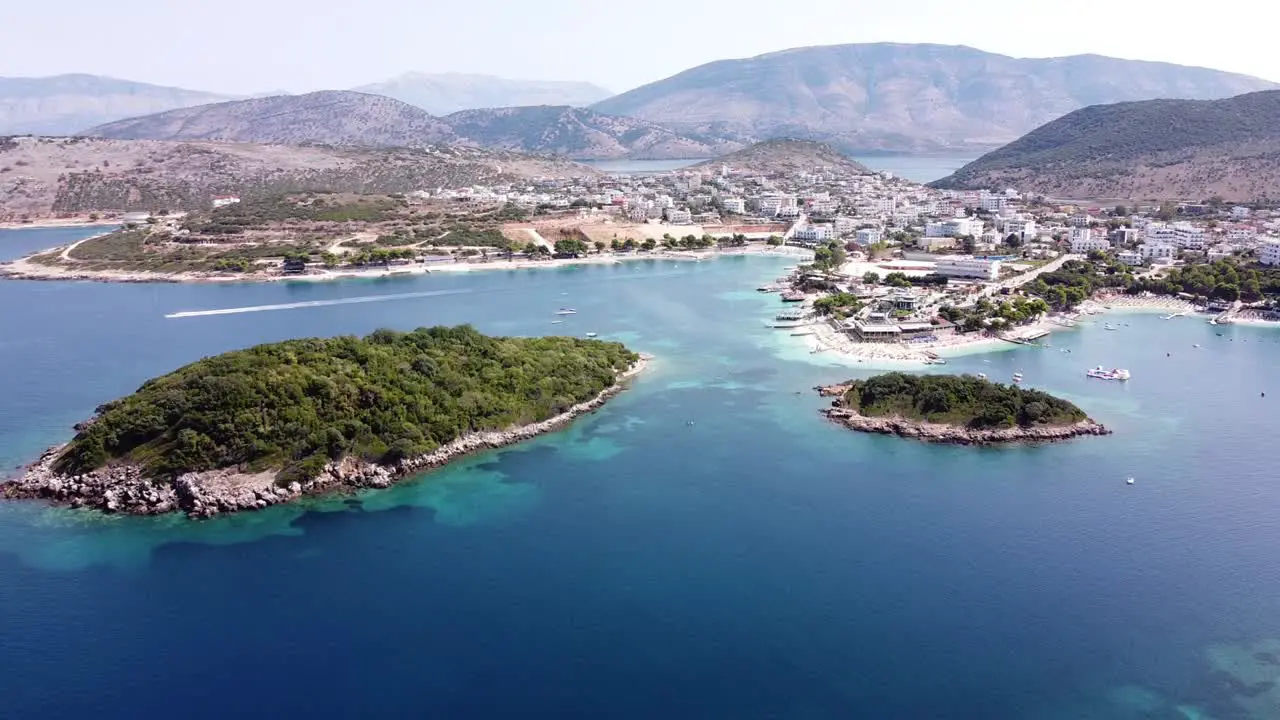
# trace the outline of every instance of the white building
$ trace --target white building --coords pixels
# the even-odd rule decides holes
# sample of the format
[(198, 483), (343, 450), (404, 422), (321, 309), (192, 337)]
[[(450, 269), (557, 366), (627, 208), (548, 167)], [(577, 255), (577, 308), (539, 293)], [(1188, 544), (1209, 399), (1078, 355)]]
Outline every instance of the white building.
[(1139, 231), (1133, 228), (1128, 228), (1122, 227), (1116, 229), (1111, 232), (1111, 239), (1114, 245), (1121, 246), (1125, 246), (1137, 242), (1139, 238)]
[(212, 200), (212, 205), (215, 209), (238, 203), (242, 200), (237, 196), (226, 195), (224, 196), (214, 196)]
[(926, 237), (958, 237), (968, 235), (978, 236), (982, 234), (983, 224), (982, 220), (966, 217), (959, 217), (937, 222), (926, 223)]
[(771, 216), (776, 215), (783, 206), (783, 199), (778, 196), (764, 196), (759, 199), (759, 208), (762, 215)]
[(1010, 218), (1004, 221), (1004, 229), (1003, 231), (1005, 235), (1018, 235), (1021, 239), (1026, 240), (1035, 236), (1037, 232), (1036, 223), (1034, 219), (1026, 218)]
[(1087, 227), (1094, 222), (1094, 218), (1093, 218), (1087, 214), (1078, 214), (1070, 217), (1069, 224), (1074, 227)]
[(1139, 251), (1144, 261), (1151, 262), (1171, 262), (1176, 256), (1177, 249), (1172, 245), (1156, 243), (1144, 243), (1139, 247)]
[(1105, 251), (1110, 249), (1110, 242), (1104, 237), (1095, 237), (1091, 229), (1086, 227), (1076, 227), (1071, 230), (1071, 253), (1076, 254), (1086, 254), (1094, 250)]
[(1244, 206), (1236, 206), (1232, 208), (1231, 215), (1233, 219), (1242, 220), (1249, 218), (1251, 214), (1251, 209)]
[(722, 200), (722, 205), (726, 213), (739, 214), (745, 214), (746, 210), (746, 205), (744, 199), (737, 197), (730, 197)]
[(1123, 250), (1116, 254), (1118, 261), (1126, 265), (1133, 266), (1143, 265), (1144, 259), (1142, 253), (1130, 250)]
[(794, 234), (795, 239), (808, 242), (823, 242), (829, 240), (834, 239), (835, 235), (833, 229), (830, 225), (809, 225), (805, 227), (797, 229)]
[(1229, 258), (1235, 254), (1236, 248), (1232, 245), (1228, 243), (1222, 243), (1212, 246), (1207, 250), (1206, 255), (1208, 260), (1213, 261)]
[(1206, 235), (1204, 230), (1189, 223), (1181, 222), (1183, 223), (1177, 223), (1173, 226), (1174, 238), (1175, 243), (1178, 247), (1189, 250), (1203, 250), (1206, 246)]
[(1174, 228), (1166, 224), (1153, 222), (1145, 226), (1144, 231), (1146, 239), (1149, 243), (1174, 245), (1176, 242), (1176, 234)]
[(665, 210), (665, 218), (670, 224), (679, 225), (686, 225), (691, 223), (692, 217), (690, 211), (683, 209), (669, 208)]
[(834, 219), (833, 226), (837, 235), (843, 235), (852, 232), (857, 229), (857, 222), (854, 218), (844, 217), (838, 217)]
[(832, 215), (838, 210), (839, 204), (837, 201), (829, 199), (815, 199), (810, 204), (810, 209), (814, 214), (828, 215)]
[(997, 260), (980, 259), (967, 256), (951, 256), (940, 258), (936, 264), (936, 273), (950, 277), (967, 278), (973, 278), (990, 281), (998, 280), (1001, 262)]
[(1268, 265), (1280, 265), (1280, 242), (1272, 241), (1261, 245), (1258, 249), (1259, 262)]
[(997, 195), (988, 195), (984, 194), (978, 201), (978, 207), (985, 211), (994, 212), (998, 212), (1002, 210), (1006, 207), (1007, 201), (1006, 197)]
[(856, 230), (855, 241), (859, 244), (864, 246), (874, 244), (880, 241), (882, 236), (878, 229), (870, 228)]
[(1230, 228), (1226, 234), (1227, 240), (1231, 242), (1250, 242), (1256, 239), (1256, 231), (1252, 228), (1248, 227)]

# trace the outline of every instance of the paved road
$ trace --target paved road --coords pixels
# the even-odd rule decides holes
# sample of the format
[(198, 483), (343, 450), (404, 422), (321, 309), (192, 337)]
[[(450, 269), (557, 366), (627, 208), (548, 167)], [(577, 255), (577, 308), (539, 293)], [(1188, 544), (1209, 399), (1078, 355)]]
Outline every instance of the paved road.
[(1057, 270), (1066, 262), (1073, 259), (1080, 259), (1080, 256), (1067, 253), (1040, 267), (994, 284), (983, 289), (981, 295), (992, 295), (1005, 288), (1016, 288), (1036, 278), (1041, 274)]

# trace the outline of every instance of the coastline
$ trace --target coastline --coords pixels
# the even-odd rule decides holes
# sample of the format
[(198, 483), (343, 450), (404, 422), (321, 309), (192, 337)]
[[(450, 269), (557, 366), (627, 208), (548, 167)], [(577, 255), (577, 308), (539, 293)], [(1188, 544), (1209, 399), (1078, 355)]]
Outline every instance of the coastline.
[(29, 262), (29, 256), (0, 265), (0, 277), (21, 280), (46, 281), (86, 281), (124, 283), (192, 283), (326, 282), (339, 280), (421, 276), (429, 274), (554, 268), (584, 265), (611, 265), (644, 260), (682, 260), (696, 262), (728, 256), (787, 256), (808, 257), (812, 251), (786, 246), (748, 246), (744, 247), (697, 251), (663, 250), (622, 254), (593, 255), (577, 258), (507, 261), (503, 260), (471, 261), (364, 269), (325, 270), (303, 275), (204, 273), (198, 272), (164, 273), (122, 270), (78, 270), (65, 266), (48, 266)]
[(37, 219), (26, 222), (11, 221), (5, 222), (0, 222), (0, 230), (16, 230), (50, 228), (60, 228), (91, 227), (99, 225), (120, 225), (118, 219), (108, 217), (90, 218), (86, 216), (81, 216), (70, 218), (51, 218)]
[[(957, 335), (934, 342), (910, 345), (883, 343), (859, 343), (826, 322), (816, 322), (803, 327), (814, 334), (801, 336), (811, 354), (859, 365), (867, 369), (891, 369), (920, 368), (935, 363), (934, 356), (942, 359), (1014, 349), (1017, 341), (1041, 333), (1051, 334), (1077, 329), (1057, 322), (1053, 317), (1045, 317), (1033, 323), (1016, 328), (998, 337), (981, 333)], [(1098, 317), (1109, 314), (1148, 313), (1186, 314), (1204, 316), (1189, 302), (1177, 298), (1156, 296), (1148, 297), (1115, 296), (1087, 300), (1077, 308), (1079, 312)], [(1261, 320), (1232, 320), (1244, 324), (1256, 324), (1280, 327), (1280, 323)]]
[(1052, 426), (1013, 427), (990, 429), (977, 429), (919, 421), (898, 417), (868, 417), (844, 407), (831, 407), (821, 411), (828, 419), (849, 429), (861, 432), (890, 435), (939, 444), (990, 446), (1023, 443), (1044, 443), (1057, 442), (1083, 436), (1100, 436), (1112, 434), (1111, 430), (1090, 418), (1070, 425)]
[(487, 450), (508, 446), (563, 428), (581, 416), (593, 412), (627, 388), (630, 381), (646, 369), (654, 357), (642, 353), (637, 361), (616, 376), (614, 384), (590, 399), (546, 420), (500, 430), (474, 432), (457, 438), (424, 455), (405, 459), (393, 466), (384, 466), (348, 456), (328, 463), (317, 477), (305, 483), (291, 482), (287, 487), (276, 484), (274, 471), (247, 473), (231, 468), (183, 474), (166, 487), (142, 476), (140, 468), (130, 465), (104, 468), (79, 476), (69, 477), (56, 473), (52, 467), (66, 443), (48, 449), (17, 478), (0, 483), (0, 498), (38, 500), (69, 507), (94, 509), (105, 513), (155, 515), (181, 511), (191, 518), (206, 518), (225, 513), (255, 510), (316, 495), (385, 488), (414, 475), (449, 464), (460, 457)]

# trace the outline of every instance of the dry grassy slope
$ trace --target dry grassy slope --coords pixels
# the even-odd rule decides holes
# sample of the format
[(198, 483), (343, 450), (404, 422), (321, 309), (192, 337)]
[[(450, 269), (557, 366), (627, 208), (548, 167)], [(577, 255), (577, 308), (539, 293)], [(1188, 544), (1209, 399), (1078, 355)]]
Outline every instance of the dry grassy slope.
[(120, 121), (84, 130), (81, 134), (116, 139), (191, 140), (212, 140), (293, 145), (306, 144), (375, 147), (422, 147), (454, 140), (454, 134), (447, 124), (420, 109), (391, 98), (349, 91), (324, 91), (295, 96), (279, 96), (227, 102), (180, 109)]
[(0, 138), (0, 221), (25, 214), (33, 217), (88, 212), (204, 208), (214, 194), (237, 194), (243, 197), (259, 197), (291, 191), (312, 190), (370, 193), (390, 193), (511, 181), (523, 178), (569, 178), (596, 174), (592, 169), (566, 161), (464, 147), (382, 150), (310, 146), (306, 147), (204, 142), (183, 143), (158, 141), (75, 138)]
[(1264, 91), (1216, 101), (1161, 100), (1091, 106), (1050, 122), (1008, 145), (991, 152), (936, 183), (939, 188), (1015, 187), (1025, 191), (1068, 198), (1201, 199), (1217, 195), (1238, 201), (1280, 196), (1280, 91)]
[(700, 158), (738, 149), (742, 145), (692, 138), (643, 120), (599, 113), (587, 109), (564, 106), (529, 106), (461, 111), (443, 118), (458, 135), (481, 146), (528, 152), (556, 154), (579, 159), (614, 159), (618, 158), (657, 159)]

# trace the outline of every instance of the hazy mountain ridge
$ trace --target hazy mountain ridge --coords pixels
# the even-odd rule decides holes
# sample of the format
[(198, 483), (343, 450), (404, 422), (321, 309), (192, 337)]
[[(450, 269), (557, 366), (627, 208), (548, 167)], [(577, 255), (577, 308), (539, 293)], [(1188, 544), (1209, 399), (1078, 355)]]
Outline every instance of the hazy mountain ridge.
[(231, 100), (231, 96), (83, 74), (69, 74), (42, 78), (0, 77), (0, 135), (26, 134), (69, 135), (89, 127), (124, 118), (155, 113), (177, 108)]
[(1078, 110), (1035, 130), (1025, 136), (974, 161), (934, 185), (945, 188), (1014, 187), (1031, 192), (1062, 197), (1155, 198), (1201, 199), (1217, 195), (1239, 201), (1280, 195), (1280, 90), (1251, 93), (1219, 101), (1159, 100), (1094, 106)]
[(568, 178), (594, 175), (593, 169), (564, 160), (532, 157), (507, 152), (457, 146), (420, 149), (371, 149), (312, 146), (257, 145), (222, 142), (176, 142), (87, 138), (20, 138), (0, 138), (0, 220), (97, 211), (188, 210), (207, 208), (214, 194), (233, 194), (248, 198), (298, 191), (325, 191), (367, 193), (392, 193), (510, 182), (537, 177)]
[(517, 80), (486, 75), (453, 73), (439, 73), (433, 74), (412, 72), (381, 82), (360, 86), (353, 90), (391, 97), (423, 109), (434, 115), (445, 115), (461, 111), (474, 109), (548, 105), (586, 106), (612, 96), (610, 91), (587, 82)]
[(801, 137), (828, 141), (847, 151), (919, 151), (987, 147), (1009, 141), (1031, 129), (1068, 112), (1092, 104), (1164, 97), (1211, 99), (1278, 87), (1275, 83), (1245, 76), (1199, 68), (1087, 55), (1048, 59), (1018, 59), (960, 46), (881, 43), (800, 48), (743, 59), (712, 62), (599, 102), (591, 108), (606, 113), (639, 117), (688, 134), (716, 126), (721, 134), (735, 133), (742, 137)]
[(767, 175), (781, 173), (792, 175), (821, 168), (831, 168), (843, 174), (872, 174), (873, 171), (827, 144), (815, 141), (796, 139), (775, 139), (757, 143), (732, 153), (692, 166), (697, 169), (717, 169), (724, 166), (734, 169)]
[(633, 118), (607, 115), (587, 109), (564, 106), (535, 106), (461, 111), (442, 118), (459, 137), (481, 146), (529, 152), (561, 155), (577, 159), (682, 159), (707, 157), (740, 148), (740, 144), (701, 140), (681, 135), (664, 127)]
[(447, 124), (420, 109), (391, 98), (350, 91), (323, 91), (301, 95), (291, 95), (227, 102), (180, 109), (103, 125), (85, 130), (84, 135), (118, 139), (191, 140), (215, 140), (288, 145), (311, 144), (370, 147), (422, 147), (456, 140), (454, 134)]

